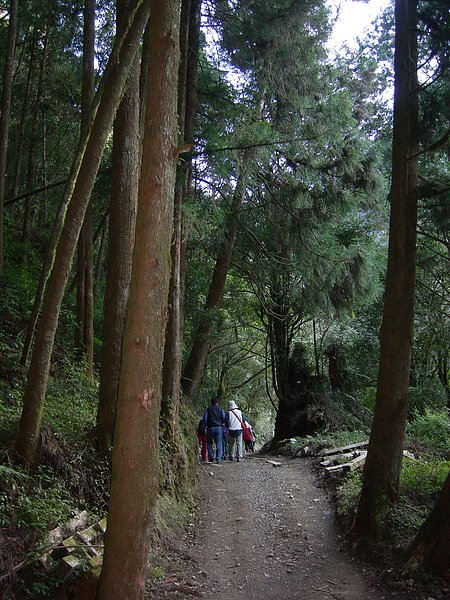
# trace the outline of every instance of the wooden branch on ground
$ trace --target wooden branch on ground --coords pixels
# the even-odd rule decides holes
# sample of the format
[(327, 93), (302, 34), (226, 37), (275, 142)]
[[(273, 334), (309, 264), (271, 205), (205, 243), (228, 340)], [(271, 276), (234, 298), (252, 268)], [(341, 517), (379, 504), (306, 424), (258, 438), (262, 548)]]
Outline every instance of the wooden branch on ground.
[(364, 451), (357, 454), (357, 456), (350, 461), (340, 464), (328, 467), (325, 467), (327, 472), (330, 472), (342, 470), (343, 472), (347, 472), (352, 471), (358, 468), (363, 465), (368, 452)]
[[(363, 465), (365, 461), (367, 455), (367, 451), (361, 451), (356, 453), (352, 453), (352, 455), (356, 454), (355, 458), (347, 462), (331, 466), (325, 466), (331, 459), (322, 462), (320, 465), (325, 467), (326, 471), (330, 472), (342, 470), (344, 472), (349, 472), (355, 470)], [(403, 450), (403, 455), (408, 457), (412, 459), (412, 460), (416, 460), (413, 454), (406, 450)]]
[(368, 446), (369, 441), (367, 440), (365, 441), (338, 448), (326, 449), (319, 452), (319, 456), (328, 456), (346, 452), (351, 450), (364, 448)]
[(358, 456), (352, 460), (348, 462), (343, 464), (342, 467), (344, 472), (349, 472), (354, 470), (358, 468), (364, 464), (367, 454), (366, 450)]

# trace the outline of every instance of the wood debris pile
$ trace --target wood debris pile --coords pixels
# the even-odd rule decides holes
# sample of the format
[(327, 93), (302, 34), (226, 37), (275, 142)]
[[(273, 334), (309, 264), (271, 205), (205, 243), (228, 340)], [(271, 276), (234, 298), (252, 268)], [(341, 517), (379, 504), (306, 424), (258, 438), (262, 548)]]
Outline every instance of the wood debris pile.
[(360, 467), (364, 464), (367, 453), (368, 440), (359, 443), (337, 448), (322, 450), (318, 455), (324, 458), (319, 464), (322, 467), (328, 472), (332, 472), (336, 471), (347, 472), (352, 471)]
[(61, 576), (65, 578), (69, 575), (83, 563), (88, 563), (93, 567), (101, 565), (103, 552), (103, 539), (106, 528), (106, 517), (91, 526), (87, 526), (89, 516), (87, 511), (83, 511), (69, 522), (50, 531), (47, 537), (47, 545), (45, 553), (40, 556), (39, 560), (44, 567), (48, 569), (56, 565)]

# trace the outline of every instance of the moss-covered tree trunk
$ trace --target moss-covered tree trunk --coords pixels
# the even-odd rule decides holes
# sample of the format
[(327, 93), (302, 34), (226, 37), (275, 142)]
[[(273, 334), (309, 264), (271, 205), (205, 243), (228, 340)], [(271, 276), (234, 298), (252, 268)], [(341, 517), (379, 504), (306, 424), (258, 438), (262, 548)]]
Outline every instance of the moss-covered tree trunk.
[[(108, 454), (112, 446), (120, 372), (122, 340), (131, 274), (131, 264), (134, 241), (138, 191), (140, 147), (139, 124), (139, 55), (133, 64), (125, 93), (118, 110), (114, 124), (111, 177), (111, 195), (109, 217), (109, 233), (104, 313), (99, 398), (97, 417), (97, 436), (100, 448), (104, 454)], [(117, 29), (120, 34), (126, 23), (126, 16), (131, 0), (117, 0)]]
[(413, 333), (415, 282), (417, 202), (416, 194), (417, 174), (417, 79), (416, 0), (395, 0), (395, 75), (391, 202), (388, 260), (382, 324), (380, 334), (380, 360), (374, 416), (363, 476), (363, 485), (352, 528), (357, 535), (379, 538), (382, 533), (384, 516), (389, 506), (398, 496), (408, 404), (408, 391)]
[[(163, 371), (163, 387), (161, 413), (161, 423), (163, 441), (169, 446), (171, 455), (175, 462), (180, 458), (179, 454), (182, 450), (179, 445), (179, 416), (181, 397), (181, 383), (183, 336), (184, 298), (184, 263), (185, 255), (183, 251), (183, 203), (190, 190), (191, 159), (189, 152), (180, 157), (177, 168), (177, 177), (175, 189), (174, 214), (174, 227), (172, 245), (172, 271), (169, 295), (169, 311), (166, 336)], [(180, 37), (180, 58), (178, 102), (179, 130), (182, 134), (182, 143), (191, 146), (194, 142), (194, 125), (197, 103), (198, 62), (201, 0), (183, 0), (181, 12)], [(180, 472), (176, 465), (175, 472)]]
[(144, 597), (146, 575), (159, 479), (158, 429), (162, 381), (162, 368), (171, 266), (170, 250), (172, 237), (177, 135), (177, 88), (179, 53), (179, 0), (159, 0), (151, 14), (150, 29), (148, 87), (135, 242), (133, 257), (131, 283), (123, 345), (123, 352), (113, 451), (112, 479), (103, 564), (97, 596), (98, 600), (138, 600)]
[(37, 464), (42, 420), (43, 404), (47, 387), (51, 356), (63, 297), (85, 213), (95, 179), (118, 105), (121, 99), (130, 67), (134, 60), (142, 33), (149, 16), (151, 0), (136, 0), (130, 12), (130, 20), (124, 37), (120, 37), (115, 45), (101, 82), (99, 100), (95, 102), (95, 108), (88, 136), (75, 160), (70, 177), (71, 187), (68, 194), (70, 198), (54, 256), (54, 260), (45, 295), (34, 346), (23, 401), (23, 406), (17, 438), (16, 448), (19, 458), (31, 469)]

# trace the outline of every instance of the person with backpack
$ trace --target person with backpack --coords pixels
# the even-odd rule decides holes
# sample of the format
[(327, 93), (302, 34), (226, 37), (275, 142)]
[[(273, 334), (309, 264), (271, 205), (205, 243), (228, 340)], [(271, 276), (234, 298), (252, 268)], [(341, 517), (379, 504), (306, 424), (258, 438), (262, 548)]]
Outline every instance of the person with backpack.
[(222, 427), (225, 422), (226, 415), (224, 410), (219, 405), (218, 397), (214, 396), (211, 399), (211, 405), (206, 410), (203, 416), (203, 420), (206, 425), (207, 435), (207, 445), (208, 457), (210, 461), (214, 461), (214, 451), (213, 442), (215, 445), (215, 461), (218, 465), (222, 458), (222, 444), (223, 440), (222, 431)]
[(235, 402), (231, 400), (228, 403), (228, 411), (226, 417), (226, 423), (228, 428), (229, 438), (229, 453), (228, 457), (230, 461), (233, 461), (235, 457), (238, 463), (243, 458), (242, 445), (242, 435), (245, 418), (242, 412), (238, 407)]
[(245, 447), (245, 451), (248, 452), (254, 452), (253, 435), (253, 429), (251, 425), (248, 421), (244, 421), (246, 422), (243, 422), (243, 440)]

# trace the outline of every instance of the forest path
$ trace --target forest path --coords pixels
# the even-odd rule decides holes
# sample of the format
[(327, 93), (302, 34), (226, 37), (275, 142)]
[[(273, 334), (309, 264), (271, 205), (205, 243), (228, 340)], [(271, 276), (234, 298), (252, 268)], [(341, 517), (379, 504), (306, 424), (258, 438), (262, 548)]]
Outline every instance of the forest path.
[(317, 485), (316, 477), (307, 459), (275, 458), (282, 466), (275, 466), (269, 462), (273, 458), (255, 454), (246, 456), (240, 463), (224, 461), (219, 465), (211, 464), (199, 465), (199, 493), (197, 513), (189, 531), (168, 550), (170, 561), (166, 567), (167, 577), (152, 592), (150, 597), (163, 599), (199, 597), (209, 600), (256, 599), (261, 600), (378, 600), (402, 597), (389, 590), (389, 594), (378, 588), (372, 571), (352, 561), (345, 552), (341, 551), (342, 541), (335, 526), (333, 510), (325, 491)]

